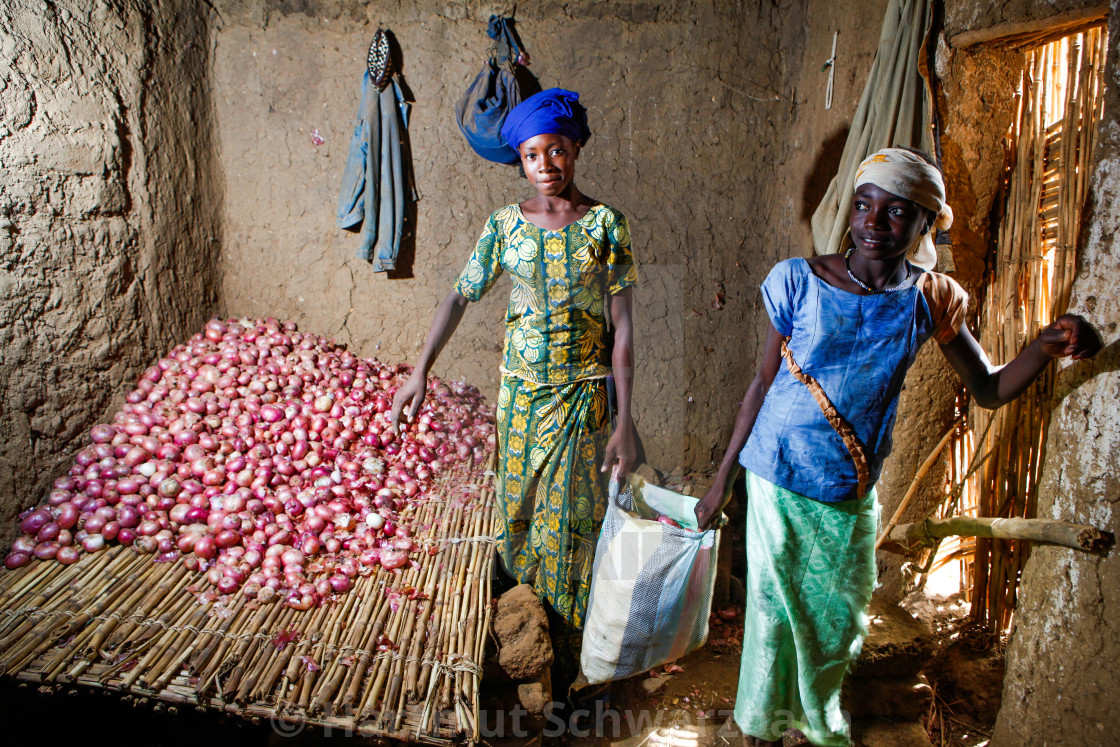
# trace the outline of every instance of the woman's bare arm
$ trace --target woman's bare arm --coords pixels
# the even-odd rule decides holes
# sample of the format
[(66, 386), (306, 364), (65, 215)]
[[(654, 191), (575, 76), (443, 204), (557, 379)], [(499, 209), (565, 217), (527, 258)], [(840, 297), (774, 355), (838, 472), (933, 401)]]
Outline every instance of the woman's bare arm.
[(962, 327), (959, 334), (941, 348), (946, 358), (961, 378), (972, 397), (982, 408), (995, 409), (1013, 400), (1032, 383), (1051, 360), (1071, 355), (1075, 360), (1094, 357), (1101, 347), (1101, 340), (1095, 329), (1083, 317), (1064, 314), (1047, 327), (1010, 362), (1002, 366), (993, 366), (984, 351), (966, 327)]
[(606, 447), (602, 471), (606, 471), (617, 461), (619, 474), (625, 476), (633, 465), (636, 455), (636, 450), (631, 412), (631, 397), (633, 381), (633, 368), (632, 288), (628, 287), (610, 297), (610, 310), (614, 333), (614, 340), (612, 352), (612, 364), (617, 400), (617, 419), (614, 431)]
[(402, 412), (407, 402), (409, 406), (405, 414), (407, 422), (412, 422), (425, 398), (427, 376), (447, 341), (451, 338), (463, 315), (468, 302), (467, 298), (452, 290), (444, 299), (438, 307), (427, 337), (423, 351), (409, 379), (398, 389), (393, 401), (390, 419), (391, 427), (397, 431)]

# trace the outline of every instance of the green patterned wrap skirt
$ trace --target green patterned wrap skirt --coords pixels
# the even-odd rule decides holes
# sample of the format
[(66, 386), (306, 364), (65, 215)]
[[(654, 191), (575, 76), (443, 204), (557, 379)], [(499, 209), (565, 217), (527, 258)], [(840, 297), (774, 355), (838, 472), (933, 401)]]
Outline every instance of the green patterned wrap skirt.
[(595, 548), (606, 507), (606, 477), (599, 469), (610, 433), (606, 382), (602, 377), (555, 385), (543, 385), (504, 375), (499, 390), (497, 413), (498, 462), (497, 467), (499, 524), (496, 544), (505, 571), (522, 583), (533, 583), (538, 594), (574, 629), (583, 629)]
[(880, 510), (874, 487), (861, 499), (829, 503), (817, 501), (777, 486), (746, 471), (747, 514), (746, 545), (747, 554), (745, 628), (735, 718), (743, 733), (768, 740), (780, 740), (783, 730), (799, 728), (813, 744), (825, 747), (851, 745), (849, 722), (840, 705), (840, 692), (847, 669), (857, 656), (867, 633), (867, 608), (877, 579), (874, 548)]

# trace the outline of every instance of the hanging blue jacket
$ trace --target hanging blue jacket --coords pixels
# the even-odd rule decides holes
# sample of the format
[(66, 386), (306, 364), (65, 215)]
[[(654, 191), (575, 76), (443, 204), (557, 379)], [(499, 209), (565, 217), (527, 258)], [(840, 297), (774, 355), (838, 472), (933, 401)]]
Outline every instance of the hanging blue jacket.
[(394, 269), (402, 238), (406, 201), (415, 199), (411, 184), (409, 165), (405, 161), (407, 129), (411, 104), (406, 101), (396, 78), (380, 92), (372, 83), (368, 71), (363, 74), (361, 101), (343, 176), (338, 207), (337, 226), (349, 231), (360, 232), (359, 257), (372, 263), (374, 271), (385, 271)]

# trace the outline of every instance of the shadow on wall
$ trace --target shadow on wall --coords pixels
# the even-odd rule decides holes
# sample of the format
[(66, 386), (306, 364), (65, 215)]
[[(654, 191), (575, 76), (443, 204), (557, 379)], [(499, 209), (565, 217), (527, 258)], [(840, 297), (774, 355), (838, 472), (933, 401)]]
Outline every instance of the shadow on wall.
[(807, 225), (823, 198), (831, 181), (838, 172), (844, 147), (850, 130), (845, 125), (823, 141), (817, 157), (804, 185), (801, 218)]
[(1101, 349), (1093, 359), (1073, 362), (1059, 370), (1050, 406), (1052, 411), (1057, 410), (1068, 396), (1073, 393), (1090, 380), (1102, 374), (1120, 371), (1120, 340), (1116, 340)]

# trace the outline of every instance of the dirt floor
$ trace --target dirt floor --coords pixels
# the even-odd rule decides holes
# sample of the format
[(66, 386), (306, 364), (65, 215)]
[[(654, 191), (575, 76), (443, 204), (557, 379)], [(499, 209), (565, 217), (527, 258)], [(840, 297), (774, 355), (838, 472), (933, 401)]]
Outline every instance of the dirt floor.
[[(516, 747), (547, 744), (635, 747), (642, 745), (672, 745), (676, 747), (718, 747), (741, 743), (743, 737), (732, 721), (741, 652), (742, 620), (733, 608), (725, 608), (711, 616), (711, 631), (708, 644), (677, 662), (644, 675), (614, 684), (610, 689), (609, 708), (593, 703), (588, 710), (597, 709), (599, 729), (573, 717), (564, 733), (559, 717), (514, 735), (516, 725), (510, 720), (489, 720), (483, 743), (495, 747)], [(923, 722), (929, 744), (945, 747), (983, 747), (988, 744), (1000, 702), (1003, 674), (1003, 644), (976, 633), (967, 617), (968, 607), (958, 596), (925, 598), (920, 592), (908, 599), (910, 611), (928, 624), (934, 636), (934, 652), (925, 673), (934, 692), (933, 705)], [(892, 731), (890, 723), (856, 721), (852, 728), (856, 743), (872, 747), (907, 744)], [(787, 737), (786, 745), (796, 744)]]
[(958, 594), (946, 596), (925, 595), (918, 591), (903, 602), (903, 607), (929, 625), (935, 641), (934, 653), (924, 671), (934, 691), (934, 704), (925, 723), (933, 744), (957, 747), (979, 747), (989, 743), (1001, 702), (1005, 669), (1004, 658), (1007, 636), (995, 636), (975, 626), (968, 616), (969, 604)]

